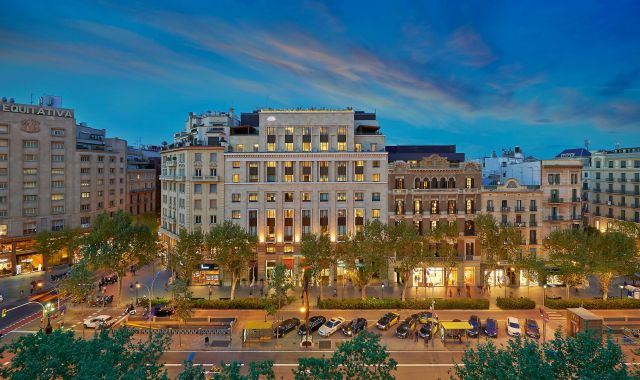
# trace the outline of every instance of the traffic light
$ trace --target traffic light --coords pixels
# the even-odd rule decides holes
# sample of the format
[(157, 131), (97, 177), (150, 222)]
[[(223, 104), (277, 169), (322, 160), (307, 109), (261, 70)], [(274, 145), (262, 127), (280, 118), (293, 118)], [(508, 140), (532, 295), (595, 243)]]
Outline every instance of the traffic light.
[(6, 317), (7, 312), (6, 309), (2, 309), (2, 318)]

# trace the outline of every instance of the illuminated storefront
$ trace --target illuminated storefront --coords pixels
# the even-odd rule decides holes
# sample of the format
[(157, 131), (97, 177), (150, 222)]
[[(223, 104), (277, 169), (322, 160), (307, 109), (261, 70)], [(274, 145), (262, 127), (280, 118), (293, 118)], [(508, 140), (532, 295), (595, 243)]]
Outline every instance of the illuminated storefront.
[[(415, 268), (413, 274), (413, 286), (445, 286), (445, 279), (444, 268), (440, 267), (430, 267), (428, 268)], [(456, 267), (448, 271), (448, 285), (453, 286), (457, 285), (458, 271)]]
[(4, 276), (13, 275), (13, 271), (12, 252), (13, 254), (12, 244), (2, 243), (4, 244), (0, 244), (0, 276)]
[(465, 285), (474, 285), (476, 280), (476, 268), (472, 267), (465, 267), (464, 270), (464, 277), (463, 281)]
[(216, 286), (221, 285), (220, 267), (216, 264), (210, 263), (203, 263), (199, 265), (198, 270), (193, 273), (192, 278), (191, 285), (214, 285)]
[(538, 278), (537, 274), (533, 272), (530, 273), (526, 270), (520, 270), (520, 286), (537, 286), (539, 285)]

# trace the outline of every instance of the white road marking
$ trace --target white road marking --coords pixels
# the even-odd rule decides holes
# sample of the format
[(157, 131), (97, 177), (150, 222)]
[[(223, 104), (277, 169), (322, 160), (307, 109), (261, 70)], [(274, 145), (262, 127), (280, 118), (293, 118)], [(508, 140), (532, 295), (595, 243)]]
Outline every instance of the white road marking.
[[(163, 352), (168, 353), (189, 353), (193, 352), (212, 353), (220, 354), (223, 353), (303, 353), (301, 352), (310, 353), (326, 353), (333, 350), (214, 350), (169, 350)], [(464, 350), (430, 350), (387, 350), (387, 352), (392, 353), (464, 353)]]

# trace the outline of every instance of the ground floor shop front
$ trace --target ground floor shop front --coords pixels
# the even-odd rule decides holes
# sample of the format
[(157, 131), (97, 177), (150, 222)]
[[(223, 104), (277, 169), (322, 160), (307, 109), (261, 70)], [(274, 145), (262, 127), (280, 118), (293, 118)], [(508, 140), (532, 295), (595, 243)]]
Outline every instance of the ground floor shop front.
[(8, 276), (25, 274), (35, 272), (44, 271), (50, 266), (68, 264), (68, 255), (61, 253), (54, 255), (47, 261), (43, 254), (37, 252), (35, 248), (35, 242), (32, 240), (20, 240), (8, 241), (6, 240), (0, 243), (0, 276)]

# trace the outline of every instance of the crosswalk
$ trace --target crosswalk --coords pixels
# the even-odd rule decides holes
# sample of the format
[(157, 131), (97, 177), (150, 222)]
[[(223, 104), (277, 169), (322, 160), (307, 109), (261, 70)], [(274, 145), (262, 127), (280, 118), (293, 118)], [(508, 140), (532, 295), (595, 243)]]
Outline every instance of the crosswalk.
[(547, 313), (549, 316), (549, 320), (565, 321), (566, 319), (566, 317), (561, 312), (554, 310), (548, 310)]

